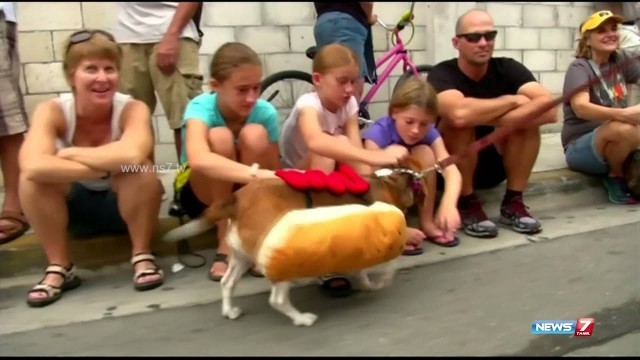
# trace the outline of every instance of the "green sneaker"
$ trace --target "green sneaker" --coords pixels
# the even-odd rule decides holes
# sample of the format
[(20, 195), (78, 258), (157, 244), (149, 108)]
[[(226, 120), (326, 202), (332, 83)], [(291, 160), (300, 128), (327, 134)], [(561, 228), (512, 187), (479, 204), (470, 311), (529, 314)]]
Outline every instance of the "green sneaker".
[(628, 188), (624, 179), (616, 177), (608, 177), (603, 179), (603, 183), (608, 192), (608, 198), (611, 203), (620, 204), (638, 204), (638, 202), (633, 196)]

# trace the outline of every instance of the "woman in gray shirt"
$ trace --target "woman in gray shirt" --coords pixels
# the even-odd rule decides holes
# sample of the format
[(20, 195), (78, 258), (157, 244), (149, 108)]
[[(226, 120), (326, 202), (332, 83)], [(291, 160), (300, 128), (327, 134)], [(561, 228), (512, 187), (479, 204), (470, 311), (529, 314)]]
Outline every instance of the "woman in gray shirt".
[[(618, 25), (622, 22), (622, 18), (613, 14), (609, 11), (603, 10), (592, 14), (580, 27), (581, 35), (576, 54), (576, 59), (571, 63), (565, 76), (564, 91), (566, 93), (593, 79), (597, 82), (589, 89), (575, 95), (563, 105), (564, 119), (561, 137), (568, 167), (572, 170), (596, 176), (602, 176), (611, 203), (630, 204), (639, 202), (631, 194), (623, 179), (623, 163), (630, 153), (638, 148), (640, 141), (640, 104), (628, 105), (627, 85), (640, 81), (640, 61), (630, 60), (627, 52), (618, 49), (619, 41)], [(612, 76), (603, 77), (602, 74), (607, 74), (613, 69)]]

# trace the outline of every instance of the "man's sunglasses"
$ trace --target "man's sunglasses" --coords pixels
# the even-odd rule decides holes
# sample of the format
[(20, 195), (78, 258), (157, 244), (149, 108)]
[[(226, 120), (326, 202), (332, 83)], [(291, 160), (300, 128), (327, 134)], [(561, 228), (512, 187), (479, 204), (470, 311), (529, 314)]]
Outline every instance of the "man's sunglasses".
[(115, 39), (113, 35), (108, 32), (100, 30), (82, 30), (72, 34), (69, 39), (69, 43), (66, 50), (67, 53), (72, 46), (89, 40), (96, 34), (100, 34), (104, 36), (109, 40), (115, 43)]
[(472, 43), (476, 43), (480, 41), (483, 37), (487, 41), (494, 41), (497, 35), (497, 30), (487, 32), (483, 33), (470, 33), (460, 34), (456, 35), (456, 37), (461, 38), (465, 38), (468, 42)]

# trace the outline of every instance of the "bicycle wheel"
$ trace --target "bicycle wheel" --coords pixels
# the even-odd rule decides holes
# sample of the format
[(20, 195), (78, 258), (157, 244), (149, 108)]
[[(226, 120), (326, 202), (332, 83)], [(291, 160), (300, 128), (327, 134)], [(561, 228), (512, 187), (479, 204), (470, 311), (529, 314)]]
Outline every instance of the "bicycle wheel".
[[(408, 70), (400, 77), (396, 83), (392, 92), (393, 95), (400, 84), (405, 80), (410, 77), (415, 76), (412, 70)], [(418, 65), (416, 67), (419, 74), (428, 76), (428, 73), (433, 69), (433, 65)]]
[(297, 100), (303, 94), (313, 91), (312, 75), (305, 72), (294, 70), (289, 70), (273, 74), (265, 79), (262, 84), (260, 94), (261, 98), (267, 100), (275, 107), (278, 112), (279, 122), (280, 126), (286, 120)]

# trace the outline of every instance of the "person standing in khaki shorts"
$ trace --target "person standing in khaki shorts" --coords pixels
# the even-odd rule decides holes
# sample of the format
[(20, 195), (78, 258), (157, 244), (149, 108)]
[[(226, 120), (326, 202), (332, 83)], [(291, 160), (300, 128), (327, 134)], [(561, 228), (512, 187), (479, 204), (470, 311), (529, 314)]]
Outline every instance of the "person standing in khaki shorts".
[(19, 82), (20, 72), (20, 63), (17, 46), (17, 22), (14, 2), (0, 2), (0, 162), (5, 191), (4, 201), (0, 215), (0, 245), (5, 244), (21, 236), (30, 228), (22, 211), (19, 199), (18, 185), (20, 173), (18, 162), (18, 154), (24, 138), (24, 134), (28, 129), (28, 119)]
[(173, 131), (177, 155), (180, 159), (181, 139), (180, 130), (183, 114), (188, 101), (202, 92), (203, 77), (200, 73), (198, 56), (200, 40), (199, 25), (194, 22), (194, 15), (201, 10), (202, 2), (118, 2), (117, 22), (113, 33), (123, 52), (120, 91), (146, 103), (153, 114), (156, 106), (156, 92), (168, 120), (170, 127)]

